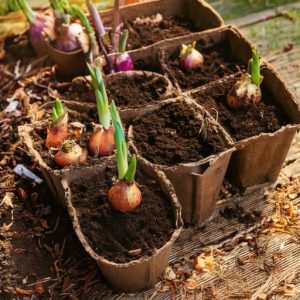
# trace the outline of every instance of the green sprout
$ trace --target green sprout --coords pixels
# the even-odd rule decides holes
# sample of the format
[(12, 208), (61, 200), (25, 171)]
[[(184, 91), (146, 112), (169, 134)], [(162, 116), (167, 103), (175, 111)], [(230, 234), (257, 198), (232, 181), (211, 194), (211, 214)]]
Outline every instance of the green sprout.
[(124, 53), (126, 51), (126, 47), (128, 38), (128, 35), (129, 33), (127, 29), (125, 29), (122, 34), (120, 38), (118, 50), (119, 53)]
[[(113, 123), (115, 131), (114, 135), (114, 139), (116, 147), (116, 158), (118, 173), (118, 180), (125, 180), (129, 182), (133, 182), (136, 172), (137, 164), (136, 155), (128, 156), (128, 147), (125, 138), (120, 117), (115, 104), (113, 100), (110, 106), (110, 110)], [(127, 162), (129, 157), (129, 163)]]
[(36, 18), (36, 14), (32, 9), (29, 4), (27, 0), (18, 0), (18, 3), (29, 22), (29, 23), (33, 24), (35, 22)]
[(102, 124), (104, 128), (104, 129), (108, 130), (111, 125), (111, 118), (107, 93), (105, 87), (103, 78), (101, 72), (101, 62), (100, 58), (96, 60), (96, 62), (97, 66), (95, 67), (89, 64), (87, 64), (89, 70), (92, 78), (92, 83), (95, 93), (98, 113), (100, 124)]
[(259, 86), (260, 86), (263, 80), (263, 76), (261, 76), (260, 71), (260, 60), (259, 55), (256, 49), (252, 49), (252, 58), (249, 60), (248, 65), (248, 72), (251, 76), (251, 82), (256, 85)]
[(57, 98), (56, 99), (54, 106), (52, 110), (52, 121), (53, 125), (58, 124), (64, 117), (67, 113), (67, 111), (64, 107), (61, 101)]
[(71, 14), (75, 17), (79, 18), (87, 33), (89, 37), (90, 42), (92, 51), (94, 56), (97, 56), (98, 54), (98, 46), (94, 30), (89, 21), (87, 17), (83, 11), (78, 7), (74, 5), (72, 5), (71, 8)]

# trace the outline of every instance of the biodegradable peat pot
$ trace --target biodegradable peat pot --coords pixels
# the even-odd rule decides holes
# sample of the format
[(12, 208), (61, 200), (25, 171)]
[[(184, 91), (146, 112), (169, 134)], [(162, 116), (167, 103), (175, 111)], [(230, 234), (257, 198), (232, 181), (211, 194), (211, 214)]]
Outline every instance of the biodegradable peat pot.
[[(168, 76), (176, 87), (183, 91), (191, 90), (224, 77), (238, 72), (245, 69), (248, 61), (251, 56), (252, 46), (250, 42), (240, 34), (236, 28), (229, 25), (199, 33), (195, 33), (188, 36), (177, 38), (163, 42), (151, 52), (155, 53), (159, 58), (161, 67), (166, 76)], [(204, 58), (204, 62), (202, 66), (187, 70), (181, 65), (179, 55), (183, 44), (191, 44), (196, 40), (196, 49), (201, 52)], [(145, 58), (148, 55), (144, 54)]]
[[(67, 206), (76, 234), (84, 248), (97, 263), (103, 275), (109, 283), (126, 292), (136, 292), (154, 285), (159, 279), (167, 265), (172, 246), (181, 231), (182, 223), (180, 212), (181, 208), (175, 194), (172, 186), (163, 173), (155, 169), (150, 165), (139, 160), (136, 181), (140, 188), (144, 198), (141, 204), (131, 212), (125, 214), (113, 210), (107, 202), (107, 192), (110, 187), (111, 174), (116, 174), (115, 168), (107, 169), (111, 163), (105, 163), (69, 173), (63, 181)], [(113, 158), (112, 165), (116, 164)], [(141, 248), (136, 249), (136, 244)], [(147, 238), (143, 237), (146, 233)]]
[(34, 39), (30, 36), (30, 43), (35, 52), (38, 57), (41, 57), (49, 55), (48, 51), (48, 47), (47, 44), (43, 38), (42, 38), (38, 40)]
[(217, 199), (227, 168), (230, 158), (234, 149), (231, 145), (228, 137), (221, 127), (210, 117), (207, 118), (207, 123), (206, 127), (207, 137), (204, 143), (202, 139), (204, 132), (200, 133), (201, 124), (203, 124), (203, 110), (195, 102), (183, 97), (164, 102), (150, 113), (135, 120), (129, 128), (129, 144), (133, 149), (139, 159), (154, 165), (164, 172), (173, 185), (177, 196), (182, 206), (182, 211), (183, 219), (186, 223), (199, 224), (208, 219), (211, 215)]
[[(129, 28), (129, 34), (128, 45), (129, 49), (135, 49), (148, 46), (152, 44), (156, 44), (165, 39), (172, 38), (188, 34), (194, 32), (222, 26), (224, 23), (219, 14), (209, 5), (205, 1), (199, 0), (156, 0), (136, 4), (128, 5), (120, 8), (120, 20), (125, 23), (125, 28)], [(141, 18), (150, 16), (160, 14), (163, 16), (163, 21), (158, 23), (159, 25), (148, 26), (144, 24), (136, 24), (133, 22), (137, 17)], [(101, 11), (101, 15), (107, 23), (111, 23), (113, 10)], [(172, 27), (170, 31), (170, 26)]]
[(258, 104), (253, 106), (248, 109), (234, 110), (229, 107), (226, 102), (226, 95), (235, 82), (240, 78), (241, 74), (237, 74), (229, 76), (186, 93), (188, 95), (207, 110), (213, 117), (218, 117), (218, 121), (227, 132), (235, 144), (237, 151), (234, 152), (230, 161), (227, 175), (232, 183), (244, 188), (269, 181), (275, 182), (279, 174), (295, 134), (300, 122), (300, 111), (299, 106), (285, 84), (268, 63), (262, 63), (261, 72), (264, 78), (261, 88), (262, 90), (262, 101)]
[(177, 92), (174, 88), (171, 82), (167, 77), (157, 73), (142, 71), (130, 71), (128, 72), (121, 72), (109, 75), (106, 78), (106, 86), (109, 98), (110, 99), (114, 100), (120, 112), (123, 121), (128, 122), (150, 110), (164, 99), (171, 98), (175, 96)]
[(76, 51), (66, 52), (57, 49), (51, 45), (47, 42), (45, 42), (48, 49), (47, 49), (49, 56), (52, 60), (53, 62), (57, 64), (59, 74), (65, 78), (73, 78), (73, 77), (85, 74), (86, 70), (86, 65), (85, 56), (82, 49), (74, 50)]
[[(38, 164), (42, 172), (51, 191), (57, 200), (59, 200), (63, 206), (65, 206), (64, 195), (64, 190), (62, 186), (62, 178), (63, 174), (67, 174), (74, 171), (76, 169), (80, 169), (100, 163), (104, 158), (97, 158), (89, 155), (87, 162), (74, 166), (62, 168), (58, 166), (55, 162), (51, 151), (45, 147), (45, 140), (50, 121), (38, 121), (31, 124), (22, 125), (18, 127), (18, 134), (28, 153)], [(84, 124), (82, 136), (76, 142), (84, 148), (87, 148), (89, 136), (91, 135), (94, 130), (95, 124), (93, 121), (95, 117), (83, 110), (79, 111), (74, 111), (68, 110), (69, 118), (69, 129), (74, 128), (78, 131)], [(50, 115), (48, 111), (46, 116)], [(73, 103), (71, 104), (75, 105), (77, 104)], [(94, 113), (97, 113), (96, 109)]]
[[(123, 122), (126, 123), (150, 110), (159, 103), (167, 98), (171, 98), (177, 95), (177, 91), (173, 86), (171, 82), (167, 77), (157, 73), (142, 71), (130, 71), (126, 72), (120, 72), (109, 75), (104, 79), (109, 100), (114, 100), (117, 106)], [(89, 76), (84, 77), (80, 76), (73, 79), (71, 88), (67, 92), (67, 97), (71, 97), (72, 101), (64, 100), (64, 102), (69, 109), (90, 114), (92, 110), (97, 111), (96, 105), (96, 101), (93, 89), (91, 85), (91, 77)], [(42, 110), (48, 110), (51, 114), (50, 110), (53, 106), (53, 102), (48, 102), (40, 107), (40, 109), (37, 114), (40, 115)], [(65, 98), (62, 94), (60, 98), (65, 99)], [(93, 121), (98, 122), (98, 117)]]
[(264, 77), (263, 85), (271, 94), (271, 101), (281, 114), (285, 116), (285, 121), (279, 129), (274, 132), (270, 133), (263, 132), (258, 135), (241, 141), (236, 144), (237, 151), (233, 156), (230, 163), (228, 172), (232, 182), (243, 187), (247, 187), (268, 181), (275, 182), (285, 161), (287, 154), (300, 123), (300, 110), (299, 105), (293, 95), (289, 90), (287, 86), (280, 78), (278, 74), (267, 62), (261, 72)]

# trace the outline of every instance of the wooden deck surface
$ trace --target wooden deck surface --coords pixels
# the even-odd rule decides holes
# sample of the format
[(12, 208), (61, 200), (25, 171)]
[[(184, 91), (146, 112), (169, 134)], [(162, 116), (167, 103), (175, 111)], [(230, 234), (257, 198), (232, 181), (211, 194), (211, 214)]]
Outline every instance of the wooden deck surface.
[[(297, 287), (295, 295), (290, 297), (276, 295), (271, 299), (300, 299), (300, 244), (288, 235), (273, 234), (275, 235), (260, 237), (260, 242), (266, 245), (266, 254), (263, 260), (270, 261), (273, 254), (277, 252), (283, 244), (284, 258), (280, 260), (269, 274), (263, 267), (264, 263), (261, 258), (255, 259), (241, 267), (237, 263), (237, 257), (242, 260), (247, 260), (252, 253), (247, 243), (238, 244), (234, 249), (222, 257), (222, 263), (219, 270), (211, 273), (195, 276), (199, 288), (197, 291), (187, 293), (184, 287), (178, 288), (177, 293), (173, 295), (157, 292), (160, 288), (160, 284), (155, 288), (147, 292), (136, 295), (121, 295), (115, 296), (106, 293), (102, 294), (106, 299), (203, 299), (229, 300), (234, 299), (258, 299), (258, 296), (268, 292), (275, 286), (279, 286), (291, 275), (295, 277), (294, 283)], [(300, 1), (224, 1), (208, 0), (222, 15), (225, 19), (226, 23), (235, 25), (252, 40), (259, 50), (262, 56), (272, 63), (281, 76), (287, 83), (300, 102)], [(201, 249), (211, 246), (218, 248), (244, 234), (254, 232), (259, 224), (254, 225), (250, 229), (233, 219), (229, 220), (220, 216), (219, 211), (225, 207), (234, 205), (238, 203), (247, 211), (256, 210), (261, 212), (262, 216), (271, 216), (275, 208), (274, 203), (267, 202), (264, 195), (267, 188), (273, 188), (267, 184), (248, 189), (242, 197), (238, 196), (231, 197), (215, 209), (212, 219), (202, 228), (185, 228), (181, 236), (175, 244), (170, 260), (171, 266), (184, 259), (201, 253)], [(287, 159), (286, 164), (281, 173), (279, 181), (284, 181), (288, 176), (300, 176), (300, 134), (295, 139)], [(215, 290), (215, 299), (203, 291), (210, 287)], [(296, 198), (293, 202), (299, 206), (300, 199)], [(275, 4), (284, 4), (279, 7)], [(95, 293), (95, 298), (100, 294)]]

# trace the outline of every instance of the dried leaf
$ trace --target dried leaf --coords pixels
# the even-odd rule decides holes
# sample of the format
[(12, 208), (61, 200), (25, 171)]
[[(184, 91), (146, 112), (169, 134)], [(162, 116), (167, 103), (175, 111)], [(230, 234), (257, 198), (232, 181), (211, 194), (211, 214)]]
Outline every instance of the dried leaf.
[(33, 293), (33, 291), (29, 289), (25, 289), (19, 288), (17, 287), (15, 290), (18, 295), (32, 295)]
[(206, 255), (203, 253), (196, 257), (194, 266), (195, 270), (199, 271), (200, 272), (209, 272), (212, 270), (214, 263), (214, 259), (212, 255)]
[(287, 284), (285, 285), (284, 294), (286, 296), (295, 296), (296, 294), (296, 290), (297, 290), (295, 285), (293, 284)]
[(197, 289), (197, 282), (194, 280), (196, 279), (190, 278), (188, 279), (184, 282), (185, 289), (188, 290), (193, 290)]
[(13, 208), (12, 199), (13, 201), (14, 195), (12, 192), (7, 192), (4, 197), (0, 205), (0, 206), (3, 205), (8, 208), (9, 207)]
[(172, 268), (171, 267), (167, 267), (165, 271), (165, 279), (172, 281), (176, 279), (176, 275)]
[(1, 228), (2, 231), (8, 231), (9, 230), (13, 223), (8, 224), (8, 225), (5, 223), (4, 223)]

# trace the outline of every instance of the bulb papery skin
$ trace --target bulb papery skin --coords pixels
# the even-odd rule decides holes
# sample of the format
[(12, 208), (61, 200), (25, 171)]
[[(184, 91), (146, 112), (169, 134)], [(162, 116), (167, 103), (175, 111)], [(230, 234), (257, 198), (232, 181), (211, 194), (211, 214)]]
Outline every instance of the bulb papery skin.
[(89, 150), (93, 156), (97, 156), (101, 157), (110, 155), (114, 150), (115, 149), (114, 136), (114, 130), (113, 126), (110, 126), (107, 130), (103, 128), (97, 128), (94, 133), (90, 136), (89, 143)]
[(237, 81), (234, 85), (229, 91), (226, 98), (227, 103), (230, 107), (234, 109), (245, 108), (249, 107), (249, 106), (258, 104), (261, 100), (262, 95), (260, 86), (257, 85), (251, 82), (251, 76), (247, 74), (240, 79), (242, 80)]
[(71, 52), (77, 50), (81, 47), (79, 41), (80, 36), (85, 35), (84, 29), (83, 28), (80, 24), (76, 23), (71, 23), (70, 25), (64, 24), (62, 25), (60, 34), (56, 42), (56, 48), (59, 50), (66, 52)]
[(54, 125), (48, 130), (46, 139), (45, 144), (46, 147), (49, 148), (56, 148), (60, 147), (63, 141), (69, 137), (69, 131), (67, 126), (65, 125)]
[(139, 206), (142, 200), (142, 195), (140, 190), (134, 182), (133, 183), (129, 183), (125, 181), (118, 181), (109, 189), (108, 194), (108, 199), (111, 205), (114, 209), (125, 213), (128, 212), (132, 211), (134, 209)]
[(67, 167), (77, 165), (81, 163), (83, 163), (87, 161), (88, 154), (86, 149), (82, 149), (79, 145), (75, 144), (68, 152), (66, 152), (61, 149), (55, 154), (54, 159), (57, 165), (61, 166), (62, 167)]
[(134, 65), (132, 59), (128, 53), (126, 52), (125, 52), (117, 55), (116, 62), (117, 71), (122, 72), (130, 71), (134, 70)]
[(204, 62), (204, 60), (203, 56), (200, 52), (195, 49), (191, 49), (191, 52), (186, 55), (186, 56), (181, 58), (181, 65), (186, 69), (191, 69), (202, 66)]
[(48, 37), (52, 40), (55, 38), (54, 27), (54, 18), (53, 14), (49, 15), (42, 14), (38, 14), (35, 19), (34, 23), (30, 23), (30, 28), (29, 30), (30, 36), (33, 42), (39, 42), (42, 38), (42, 33), (45, 32)]

